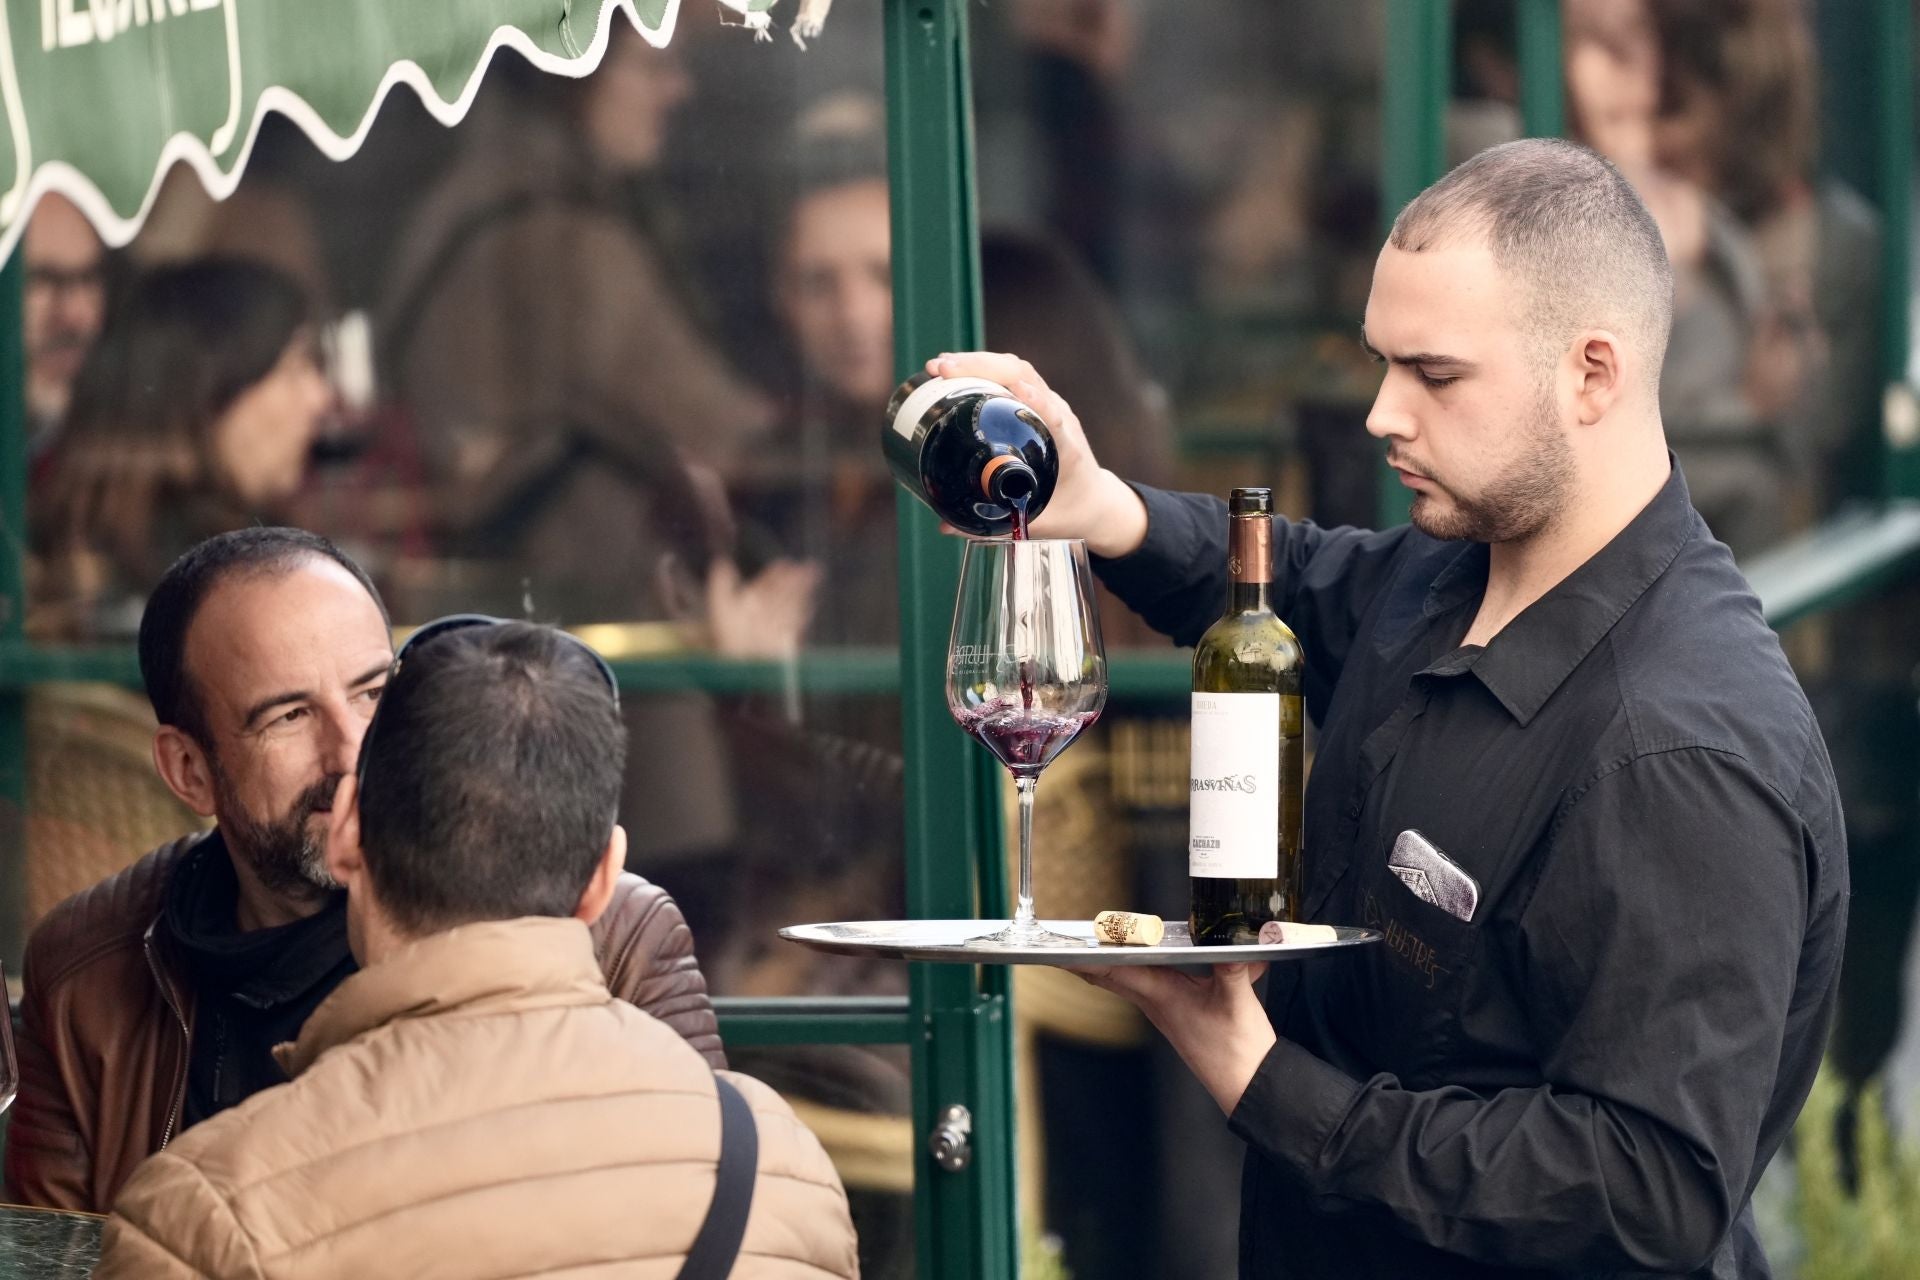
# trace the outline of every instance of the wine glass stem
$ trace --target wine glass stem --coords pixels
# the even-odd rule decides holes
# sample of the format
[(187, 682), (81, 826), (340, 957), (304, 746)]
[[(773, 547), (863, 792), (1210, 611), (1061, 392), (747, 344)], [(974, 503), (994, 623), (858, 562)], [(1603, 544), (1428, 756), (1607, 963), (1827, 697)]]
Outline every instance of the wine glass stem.
[(1018, 797), (1020, 862), (1017, 907), (1015, 918), (1015, 925), (1031, 925), (1035, 919), (1032, 883), (1031, 846), (1033, 807), (1037, 778), (1033, 776), (1016, 776), (1015, 783)]

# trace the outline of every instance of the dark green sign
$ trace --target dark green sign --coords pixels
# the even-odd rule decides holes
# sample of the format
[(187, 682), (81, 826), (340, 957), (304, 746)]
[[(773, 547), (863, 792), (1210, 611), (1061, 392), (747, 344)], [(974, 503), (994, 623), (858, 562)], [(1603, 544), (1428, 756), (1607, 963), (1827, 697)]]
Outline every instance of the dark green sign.
[(46, 190), (58, 190), (79, 204), (109, 241), (121, 244), (135, 233), (166, 169), (180, 160), (193, 165), (210, 192), (223, 197), (237, 182), (265, 111), (286, 114), (336, 160), (356, 151), (386, 94), (406, 85), (446, 124), (464, 116), (492, 51), (509, 45), (546, 70), (579, 76), (597, 65), (617, 12), (623, 12), (657, 45), (670, 39), (682, 0), (0, 0), (0, 108), (0, 259), (12, 251), (26, 210)]

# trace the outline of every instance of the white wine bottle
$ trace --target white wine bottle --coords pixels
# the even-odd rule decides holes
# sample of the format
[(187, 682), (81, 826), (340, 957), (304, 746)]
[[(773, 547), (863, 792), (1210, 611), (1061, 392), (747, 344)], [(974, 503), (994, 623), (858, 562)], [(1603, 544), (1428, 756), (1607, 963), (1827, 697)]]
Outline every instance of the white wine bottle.
[(1225, 614), (1200, 638), (1193, 660), (1189, 861), (1192, 939), (1198, 945), (1229, 945), (1278, 940), (1272, 922), (1295, 919), (1300, 908), (1302, 789), (1302, 648), (1272, 608), (1272, 493), (1268, 488), (1235, 488), (1229, 502), (1229, 597)]

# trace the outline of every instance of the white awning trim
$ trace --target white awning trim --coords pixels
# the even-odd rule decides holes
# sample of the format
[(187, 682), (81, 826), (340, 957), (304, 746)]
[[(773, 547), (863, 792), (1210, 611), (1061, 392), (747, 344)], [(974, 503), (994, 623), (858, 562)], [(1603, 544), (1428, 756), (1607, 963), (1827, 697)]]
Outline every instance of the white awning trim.
[[(33, 171), (23, 191), (27, 216), (15, 219), (0, 236), (0, 263), (8, 259), (42, 194), (57, 191), (78, 206), (109, 246), (121, 247), (137, 234), (153, 207), (165, 176), (175, 163), (188, 163), (213, 198), (224, 199), (237, 187), (246, 169), (266, 113), (276, 111), (290, 119), (328, 158), (339, 161), (353, 157), (364, 143), (384, 102), (397, 85), (411, 88), (432, 116), (447, 127), (459, 123), (470, 110), (491, 60), (501, 47), (514, 49), (542, 71), (572, 77), (588, 75), (599, 65), (610, 40), (614, 14), (621, 11), (653, 46), (666, 47), (676, 27), (682, 0), (668, 0), (657, 29), (641, 23), (629, 0), (612, 0), (603, 7), (591, 40), (577, 57), (562, 57), (543, 51), (518, 27), (503, 26), (495, 30), (455, 99), (442, 99), (423, 69), (413, 60), (398, 61), (384, 74), (352, 133), (338, 135), (298, 93), (276, 84), (262, 89), (236, 158), (224, 169), (206, 142), (188, 132), (175, 133), (162, 147), (143, 200), (131, 218), (118, 215), (88, 176), (70, 164), (54, 160)], [(12, 65), (11, 42), (6, 37), (4, 4), (0, 2), (0, 100), (6, 107), (19, 155), (28, 155)]]

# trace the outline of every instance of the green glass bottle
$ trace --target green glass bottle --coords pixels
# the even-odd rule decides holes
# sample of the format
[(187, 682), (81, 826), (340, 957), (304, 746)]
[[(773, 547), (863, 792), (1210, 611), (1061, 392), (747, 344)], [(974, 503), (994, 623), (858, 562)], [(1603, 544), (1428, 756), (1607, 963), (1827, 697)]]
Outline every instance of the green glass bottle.
[(1271, 606), (1273, 493), (1268, 488), (1235, 488), (1229, 502), (1229, 596), (1226, 612), (1200, 639), (1193, 659), (1189, 866), (1191, 893), (1190, 929), (1196, 945), (1225, 945), (1277, 940), (1278, 929), (1262, 929), (1271, 922), (1296, 919), (1301, 906), (1302, 736), (1302, 648)]

